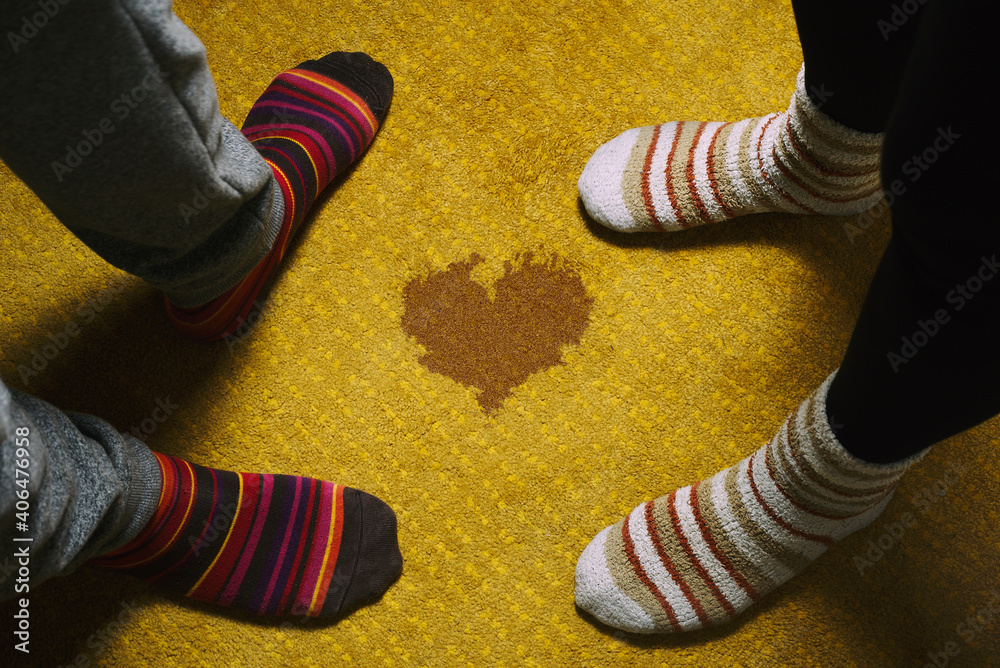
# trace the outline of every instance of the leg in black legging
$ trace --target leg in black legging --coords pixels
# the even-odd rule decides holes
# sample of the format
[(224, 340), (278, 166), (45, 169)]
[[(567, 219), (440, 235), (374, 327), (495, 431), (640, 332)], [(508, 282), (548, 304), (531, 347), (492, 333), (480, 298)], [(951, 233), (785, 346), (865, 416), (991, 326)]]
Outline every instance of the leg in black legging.
[[(822, 0), (793, 0), (794, 13), (806, 67), (806, 83), (811, 99), (829, 116), (848, 127), (865, 132), (879, 133), (885, 131), (897, 92), (897, 84), (901, 80), (923, 13), (923, 5), (913, 0), (915, 12), (904, 21), (899, 16), (893, 17), (893, 7), (889, 2), (869, 2), (862, 0), (851, 0), (847, 2), (830, 2)], [(891, 22), (892, 17), (901, 25), (897, 26)]]
[[(806, 86), (812, 99), (827, 115), (848, 127), (865, 132), (881, 132), (885, 130), (912, 47), (924, 14), (924, 5), (914, 0), (915, 10), (904, 22), (899, 15), (893, 16), (895, 3), (854, 0), (847, 2), (825, 2), (821, 0), (791, 0), (806, 66)], [(892, 24), (893, 17), (900, 25)]]
[(976, 65), (992, 61), (984, 23), (976, 21), (972, 3), (932, 0), (925, 5), (923, 19), (888, 123), (882, 170), (884, 188), (903, 191), (892, 203), (893, 235), (872, 284), (841, 367), (829, 393), (827, 409), (840, 441), (856, 456), (872, 462), (894, 462), (1000, 413), (1000, 350), (996, 347), (1000, 313), (1000, 235), (1000, 228), (994, 220), (992, 194), (998, 175), (995, 160), (999, 148), (989, 115), (993, 90)]
[[(882, 513), (904, 473), (932, 443), (970, 427), (1000, 410), (1000, 394), (995, 389), (1000, 357), (993, 349), (995, 325), (1000, 324), (1000, 234), (987, 199), (997, 170), (988, 171), (997, 150), (985, 109), (992, 87), (970, 75), (970, 66), (990, 62), (985, 45), (986, 27), (963, 25), (978, 15), (952, 0), (927, 0), (908, 37), (893, 32), (885, 45), (870, 37), (880, 15), (879, 7), (857, 2), (820, 5), (795, 2), (806, 59), (806, 79), (837, 93), (823, 110), (844, 125), (885, 132), (881, 175), (893, 198), (894, 235), (873, 282), (841, 369), (799, 405), (772, 440), (746, 459), (702, 481), (640, 505), (626, 517), (597, 534), (580, 557), (576, 572), (576, 604), (607, 624), (635, 632), (677, 632), (725, 622), (800, 571), (832, 544), (869, 524)], [(841, 424), (834, 438), (830, 422)]]
[[(787, 111), (733, 123), (693, 123), (680, 120), (625, 131), (599, 147), (589, 159), (578, 181), (581, 202), (595, 222), (620, 232), (675, 231), (763, 212), (803, 213), (848, 216), (876, 206), (882, 195), (878, 166), (885, 130), (896, 92), (924, 11), (920, 0), (895, 0), (913, 6), (914, 14), (898, 28), (884, 19), (893, 15), (893, 5), (854, 0), (832, 3), (825, 0), (793, 0), (805, 61), (804, 76), (798, 77)], [(880, 21), (894, 29), (887, 33)]]

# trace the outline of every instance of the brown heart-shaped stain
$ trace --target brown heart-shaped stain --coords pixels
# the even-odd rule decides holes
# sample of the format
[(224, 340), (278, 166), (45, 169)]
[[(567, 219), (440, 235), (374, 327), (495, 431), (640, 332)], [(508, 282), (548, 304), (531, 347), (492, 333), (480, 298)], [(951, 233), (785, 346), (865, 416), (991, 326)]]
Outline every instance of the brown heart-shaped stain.
[(428, 369), (480, 390), (477, 398), (480, 405), (488, 414), (494, 413), (514, 389), (535, 373), (561, 363), (562, 346), (578, 344), (588, 324), (592, 302), (578, 274), (565, 266), (558, 266), (555, 258), (533, 264), (531, 254), (525, 254), (516, 269), (510, 262), (505, 263), (505, 273), (495, 284), (495, 298), (491, 300), (486, 289), (471, 278), (472, 269), (483, 260), (474, 254), (468, 261), (450, 264), (444, 271), (410, 281), (404, 289), (403, 330), (423, 345), (427, 352), (419, 361)]

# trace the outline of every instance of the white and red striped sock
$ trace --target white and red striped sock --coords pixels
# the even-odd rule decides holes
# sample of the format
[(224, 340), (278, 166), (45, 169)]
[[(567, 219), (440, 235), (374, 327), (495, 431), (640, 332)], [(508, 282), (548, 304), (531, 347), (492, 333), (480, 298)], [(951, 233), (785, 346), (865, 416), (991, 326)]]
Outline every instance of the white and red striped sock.
[(582, 553), (576, 568), (576, 604), (610, 626), (637, 633), (662, 633), (692, 630), (728, 621), (805, 568), (835, 542), (869, 524), (884, 510), (903, 472), (927, 451), (893, 464), (869, 464), (848, 453), (833, 435), (826, 417), (825, 398), (833, 374), (789, 418), (771, 442), (740, 463), (705, 480), (639, 506), (629, 516), (600, 532)]
[(881, 197), (880, 156), (884, 134), (863, 133), (842, 125), (819, 110), (806, 93), (803, 65), (788, 112), (733, 122), (675, 122), (629, 130), (597, 149), (588, 162), (578, 182), (580, 196), (589, 214), (603, 225), (621, 231), (678, 230), (753, 213), (780, 212), (801, 214), (854, 215), (875, 205)]

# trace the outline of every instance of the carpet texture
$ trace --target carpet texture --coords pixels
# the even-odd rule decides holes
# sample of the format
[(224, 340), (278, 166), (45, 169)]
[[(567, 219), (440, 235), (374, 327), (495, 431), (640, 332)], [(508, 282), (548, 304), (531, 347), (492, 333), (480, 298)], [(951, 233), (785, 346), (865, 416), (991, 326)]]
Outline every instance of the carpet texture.
[[(666, 638), (632, 636), (601, 626), (573, 606), (575, 560), (594, 534), (639, 504), (727, 467), (766, 443), (787, 415), (838, 365), (890, 227), (886, 216), (838, 218), (764, 215), (676, 234), (619, 236), (587, 221), (577, 200), (576, 180), (592, 151), (627, 128), (672, 120), (734, 120), (786, 109), (801, 61), (790, 2), (573, 2), (369, 1), (240, 3), (180, 1), (175, 10), (205, 42), (224, 114), (238, 124), (276, 72), (333, 50), (364, 50), (389, 67), (397, 86), (391, 112), (368, 154), (308, 220), (254, 330), (239, 338), (205, 346), (173, 333), (154, 290), (106, 265), (62, 228), (32, 194), (0, 164), (0, 371), (5, 381), (62, 407), (97, 414), (163, 452), (217, 468), (315, 476), (367, 491), (386, 501), (398, 514), (404, 574), (380, 601), (332, 625), (296, 619), (271, 621), (228, 613), (90, 566), (31, 592), (32, 656), (13, 651), (11, 605), (3, 605), (1, 664), (51, 666), (854, 666), (1000, 666), (1000, 583), (996, 575), (1000, 513), (1000, 422), (995, 420), (939, 445), (905, 479), (882, 519), (837, 546), (730, 627)], [(42, 347), (73, 323), (80, 329), (36, 374), (21, 374)]]

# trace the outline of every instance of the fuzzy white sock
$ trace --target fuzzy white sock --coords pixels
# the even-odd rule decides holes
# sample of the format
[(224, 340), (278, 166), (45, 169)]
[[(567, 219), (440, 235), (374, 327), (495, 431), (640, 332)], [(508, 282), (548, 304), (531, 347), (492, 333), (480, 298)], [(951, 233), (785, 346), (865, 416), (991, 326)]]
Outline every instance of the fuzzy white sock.
[(764, 212), (815, 213), (830, 215), (854, 215), (871, 207), (881, 199), (880, 156), (884, 134), (863, 133), (843, 126), (820, 111), (806, 94), (804, 65), (798, 76), (797, 87), (787, 112), (733, 122), (675, 122), (629, 130), (602, 146), (591, 157), (578, 181), (579, 193), (589, 214), (603, 225), (621, 231), (677, 230), (748, 214)]
[(639, 506), (630, 515), (599, 533), (583, 552), (576, 567), (576, 604), (610, 626), (637, 633), (656, 633), (692, 630), (728, 621), (799, 572), (840, 539), (868, 525), (883, 511), (905, 470), (925, 455), (926, 451), (894, 464), (871, 464), (852, 456), (837, 440), (827, 422), (825, 402), (832, 375), (789, 418), (771, 442), (740, 463), (705, 480)]

